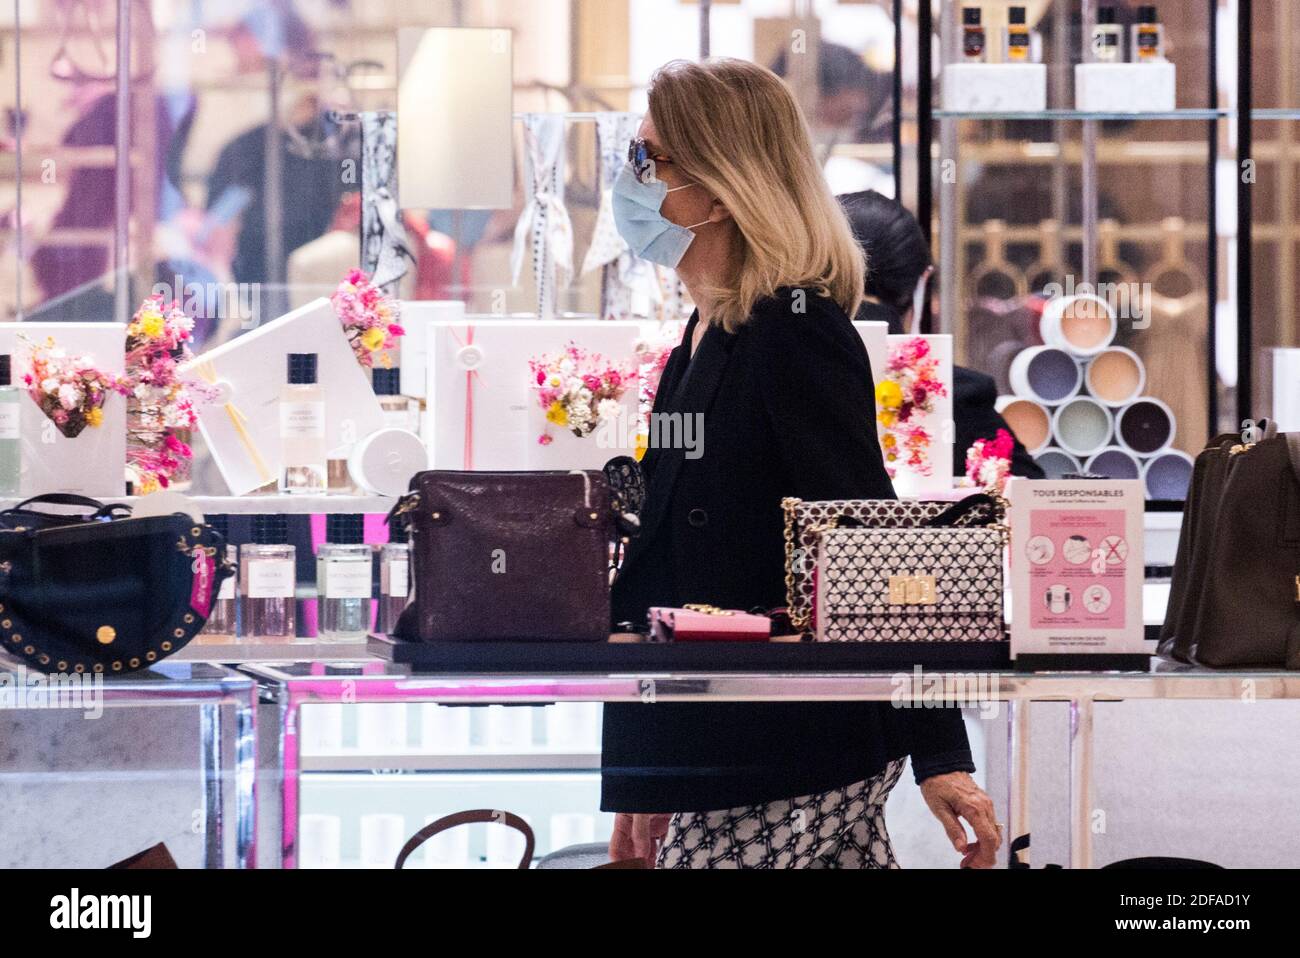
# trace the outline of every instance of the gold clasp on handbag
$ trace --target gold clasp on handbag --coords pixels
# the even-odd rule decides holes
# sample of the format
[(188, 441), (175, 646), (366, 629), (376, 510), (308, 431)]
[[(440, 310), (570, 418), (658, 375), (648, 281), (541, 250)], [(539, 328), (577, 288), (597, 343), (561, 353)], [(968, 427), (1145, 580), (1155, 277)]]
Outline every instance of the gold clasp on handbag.
[(930, 605), (936, 603), (935, 575), (895, 575), (889, 577), (889, 605)]
[(682, 606), (686, 610), (698, 612), (709, 615), (720, 616), (729, 616), (735, 613), (730, 610), (724, 610), (718, 607), (712, 605), (697, 603), (687, 603)]

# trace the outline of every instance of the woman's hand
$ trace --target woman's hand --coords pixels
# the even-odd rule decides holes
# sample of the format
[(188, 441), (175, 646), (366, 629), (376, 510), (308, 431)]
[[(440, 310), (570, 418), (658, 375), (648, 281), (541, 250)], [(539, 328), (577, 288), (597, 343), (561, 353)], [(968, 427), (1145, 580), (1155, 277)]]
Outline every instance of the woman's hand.
[[(963, 855), (960, 868), (990, 868), (994, 866), (1001, 839), (992, 801), (967, 772), (953, 772), (927, 778), (920, 785), (923, 796), (932, 813), (939, 819), (955, 849)], [(970, 843), (960, 820), (965, 819), (975, 833), (976, 841)]]
[(638, 858), (644, 859), (650, 868), (654, 867), (660, 841), (666, 836), (671, 816), (667, 814), (637, 814), (617, 813), (614, 826), (609, 848), (610, 859), (615, 862)]

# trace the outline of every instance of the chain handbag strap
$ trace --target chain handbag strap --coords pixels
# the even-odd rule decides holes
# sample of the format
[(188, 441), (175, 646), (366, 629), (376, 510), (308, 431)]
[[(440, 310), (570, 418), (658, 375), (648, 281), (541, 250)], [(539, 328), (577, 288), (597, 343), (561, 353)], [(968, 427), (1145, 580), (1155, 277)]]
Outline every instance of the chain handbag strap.
[(786, 598), (792, 626), (801, 632), (806, 630), (809, 617), (805, 614), (796, 614), (795, 561), (795, 553), (796, 511), (802, 500), (797, 498), (787, 497), (782, 500), (782, 507), (785, 517), (784, 535), (785, 541), (785, 574)]

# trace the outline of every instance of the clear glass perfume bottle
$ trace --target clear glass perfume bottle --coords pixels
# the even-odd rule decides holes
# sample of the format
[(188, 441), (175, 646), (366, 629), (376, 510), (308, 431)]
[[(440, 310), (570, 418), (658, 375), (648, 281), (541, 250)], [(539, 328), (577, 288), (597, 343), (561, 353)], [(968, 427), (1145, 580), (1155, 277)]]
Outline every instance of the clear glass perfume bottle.
[(379, 400), (387, 428), (398, 428), (419, 434), (420, 422), (420, 406), (418, 400), (400, 394), (400, 368), (375, 368), (372, 373), (372, 387)]
[(1092, 32), (1091, 49), (1094, 62), (1111, 63), (1122, 61), (1122, 29), (1117, 22), (1115, 6), (1103, 6), (1097, 10), (1097, 21)]
[(282, 515), (256, 515), (253, 521), (253, 542), (242, 546), (239, 585), (241, 636), (249, 641), (268, 640), (294, 641), (296, 635), (296, 556), (294, 546), (288, 544), (287, 518)]
[[(234, 642), (238, 633), (237, 626), (238, 594), (237, 583), (239, 575), (228, 578), (222, 583), (204, 628), (195, 641), (201, 644), (225, 644)], [(207, 516), (207, 522), (225, 541), (224, 549), (226, 561), (238, 568), (237, 559), (237, 547), (230, 542), (228, 516), (224, 515)]]
[(1137, 20), (1132, 27), (1132, 60), (1137, 63), (1151, 63), (1165, 60), (1165, 42), (1163, 25), (1159, 21), (1156, 5), (1142, 5), (1138, 7)]
[(410, 590), (410, 547), (407, 541), (406, 525), (402, 518), (395, 516), (390, 521), (390, 542), (382, 547), (380, 558), (380, 590), (375, 630), (382, 634), (391, 634), (396, 625), (398, 618), (408, 602)]
[(962, 12), (963, 20), (962, 38), (963, 42), (963, 61), (969, 63), (983, 63), (986, 59), (986, 33), (982, 23), (981, 9), (977, 7), (965, 7)]
[(373, 549), (364, 543), (363, 517), (359, 515), (327, 515), (326, 520), (326, 540), (317, 551), (318, 637), (323, 641), (354, 641), (365, 638), (370, 628), (373, 566)]
[(0, 355), (0, 496), (19, 496), (21, 469), (21, 440), (20, 419), (22, 390), (12, 385), (11, 355)]
[(296, 353), (288, 355), (287, 383), (282, 389), (280, 405), (280, 430), (282, 445), (283, 468), (279, 486), (281, 493), (324, 494), (327, 489), (326, 421), (324, 392), (317, 382), (317, 353)]
[(1008, 13), (1009, 19), (1004, 50), (1004, 61), (1010, 63), (1032, 63), (1032, 38), (1027, 23), (1026, 7), (1020, 6), (1011, 6)]

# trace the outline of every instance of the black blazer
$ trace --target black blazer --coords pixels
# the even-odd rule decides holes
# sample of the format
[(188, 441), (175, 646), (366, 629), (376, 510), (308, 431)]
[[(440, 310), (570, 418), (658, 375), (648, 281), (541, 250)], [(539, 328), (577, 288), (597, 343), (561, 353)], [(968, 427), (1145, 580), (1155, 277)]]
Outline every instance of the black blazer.
[[(702, 449), (650, 448), (642, 461), (649, 487), (641, 527), (613, 589), (614, 621), (644, 622), (648, 606), (704, 602), (727, 608), (777, 607), (785, 605), (782, 499), (895, 498), (876, 440), (874, 390), (865, 347), (842, 309), (811, 291), (782, 290), (756, 305), (751, 320), (733, 335), (711, 325), (692, 359), (689, 345), (699, 316), (693, 317), (666, 367), (653, 408), (658, 415), (703, 417)], [(848, 785), (881, 772), (888, 761), (911, 754), (917, 780), (944, 772), (974, 769), (961, 713), (957, 709), (897, 710), (887, 703), (652, 703), (605, 706), (601, 809), (625, 812), (705, 811), (794, 797)]]

